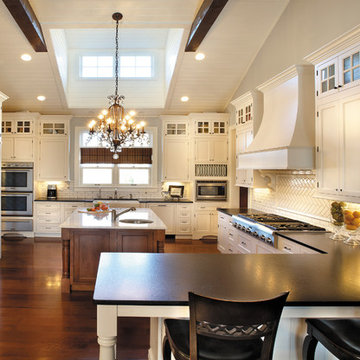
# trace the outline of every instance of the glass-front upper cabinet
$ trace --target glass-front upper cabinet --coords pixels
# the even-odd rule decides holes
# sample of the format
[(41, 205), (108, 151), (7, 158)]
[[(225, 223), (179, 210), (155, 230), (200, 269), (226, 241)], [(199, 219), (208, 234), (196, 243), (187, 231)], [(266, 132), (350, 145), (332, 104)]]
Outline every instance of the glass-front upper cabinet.
[(226, 135), (227, 133), (227, 121), (207, 120), (196, 120), (195, 123), (195, 134), (198, 135)]
[(33, 132), (33, 122), (30, 120), (3, 120), (2, 123), (2, 129), (1, 129), (3, 134), (21, 134), (25, 135), (34, 133)]
[(321, 64), (316, 67), (316, 74), (317, 84), (316, 95), (320, 98), (346, 89), (360, 84), (360, 46), (358, 46), (342, 53)]
[(165, 135), (186, 135), (187, 133), (187, 126), (186, 122), (167, 122), (165, 128)]
[(252, 103), (250, 103), (236, 110), (236, 124), (238, 125), (245, 124), (252, 120)]

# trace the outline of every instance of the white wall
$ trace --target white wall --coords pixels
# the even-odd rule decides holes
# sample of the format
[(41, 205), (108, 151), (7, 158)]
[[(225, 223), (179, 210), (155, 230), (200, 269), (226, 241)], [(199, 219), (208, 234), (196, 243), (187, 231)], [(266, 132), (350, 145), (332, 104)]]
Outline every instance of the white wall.
[(360, 23), (360, 1), (356, 0), (290, 0), (289, 4), (282, 15), (254, 60), (246, 75), (243, 79), (239, 87), (235, 92), (232, 99), (236, 98), (259, 85), (292, 65), (303, 63), (303, 58), (354, 27)]

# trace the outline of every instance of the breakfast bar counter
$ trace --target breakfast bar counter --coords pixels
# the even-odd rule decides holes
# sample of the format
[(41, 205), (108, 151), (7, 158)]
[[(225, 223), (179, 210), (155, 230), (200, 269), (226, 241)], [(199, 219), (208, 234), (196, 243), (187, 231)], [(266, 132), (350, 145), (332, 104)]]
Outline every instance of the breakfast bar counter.
[[(327, 254), (253, 254), (241, 255), (219, 254), (144, 254), (104, 253), (101, 256), (93, 299), (97, 305), (98, 327), (98, 342), (100, 346), (100, 360), (114, 360), (118, 316), (143, 317), (151, 317), (151, 326), (149, 359), (161, 359), (162, 321), (163, 317), (189, 317), (188, 296), (189, 291), (212, 297), (232, 299), (262, 299), (275, 296), (284, 291), (290, 292), (280, 323), (274, 353), (274, 360), (300, 360), (302, 344), (306, 331), (305, 318), (345, 317), (360, 318), (360, 247), (351, 247), (329, 239), (330, 233), (317, 234), (313, 242), (318, 242), (323, 247), (328, 241)], [(318, 346), (319, 359), (329, 359), (322, 347)]]
[[(114, 221), (110, 211), (89, 212), (86, 208), (80, 208), (75, 211), (60, 225), (61, 229), (62, 247), (62, 292), (68, 292), (75, 290), (86, 291), (93, 290), (95, 282), (99, 259), (101, 252), (115, 252), (160, 253), (164, 252), (165, 231), (166, 227), (151, 209), (138, 208), (134, 211), (129, 211), (120, 216)], [(126, 209), (116, 209), (117, 213)]]

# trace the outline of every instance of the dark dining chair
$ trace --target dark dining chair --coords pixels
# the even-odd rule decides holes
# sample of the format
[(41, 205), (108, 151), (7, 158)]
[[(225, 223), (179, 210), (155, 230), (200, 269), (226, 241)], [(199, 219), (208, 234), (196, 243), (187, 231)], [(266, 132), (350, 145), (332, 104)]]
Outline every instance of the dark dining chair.
[(255, 301), (235, 301), (216, 299), (199, 295), (189, 292), (190, 320), (176, 319), (166, 319), (164, 322), (166, 334), (163, 343), (163, 360), (171, 360), (171, 352), (177, 360), (267, 360), (272, 359), (274, 344), (277, 330), (282, 311), (289, 293), (285, 292), (276, 297), (268, 299)]
[(303, 345), (303, 360), (314, 360), (314, 357), (317, 344), (319, 342), (331, 353), (339, 359), (344, 360), (360, 360), (360, 319), (348, 319), (306, 319), (308, 335), (305, 338)]

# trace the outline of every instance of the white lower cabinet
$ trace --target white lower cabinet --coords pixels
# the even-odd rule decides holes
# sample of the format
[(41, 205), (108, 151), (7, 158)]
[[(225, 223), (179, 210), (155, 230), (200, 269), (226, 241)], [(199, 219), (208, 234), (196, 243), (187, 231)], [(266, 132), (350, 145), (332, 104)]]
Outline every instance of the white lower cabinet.
[(216, 206), (210, 205), (206, 205), (196, 204), (194, 211), (194, 221), (195, 219), (193, 238), (198, 239), (204, 236), (210, 235), (214, 235), (214, 236), (218, 235), (218, 216)]
[(166, 234), (179, 236), (180, 237), (191, 237), (193, 229), (192, 222), (192, 217), (193, 203), (148, 203), (147, 207), (154, 211), (154, 212), (164, 223), (167, 227)]
[(315, 250), (309, 248), (300, 244), (284, 238), (279, 236), (278, 241), (278, 249), (284, 253), (295, 254), (319, 254), (319, 252)]
[(12, 135), (14, 136), (3, 135), (2, 144), (2, 161), (34, 161), (34, 139), (30, 136)]
[(79, 202), (60, 202), (43, 201), (39, 202), (35, 202), (35, 214), (34, 218), (35, 224), (35, 236), (50, 236), (48, 237), (56, 236), (60, 236), (61, 234), (60, 224), (74, 211), (79, 207), (87, 206), (86, 204)]
[(175, 222), (176, 218), (176, 205), (178, 204), (165, 204), (161, 203), (159, 204), (156, 203), (152, 204), (148, 204), (148, 208), (150, 208), (164, 223), (167, 227), (165, 234), (175, 234), (176, 224)]

